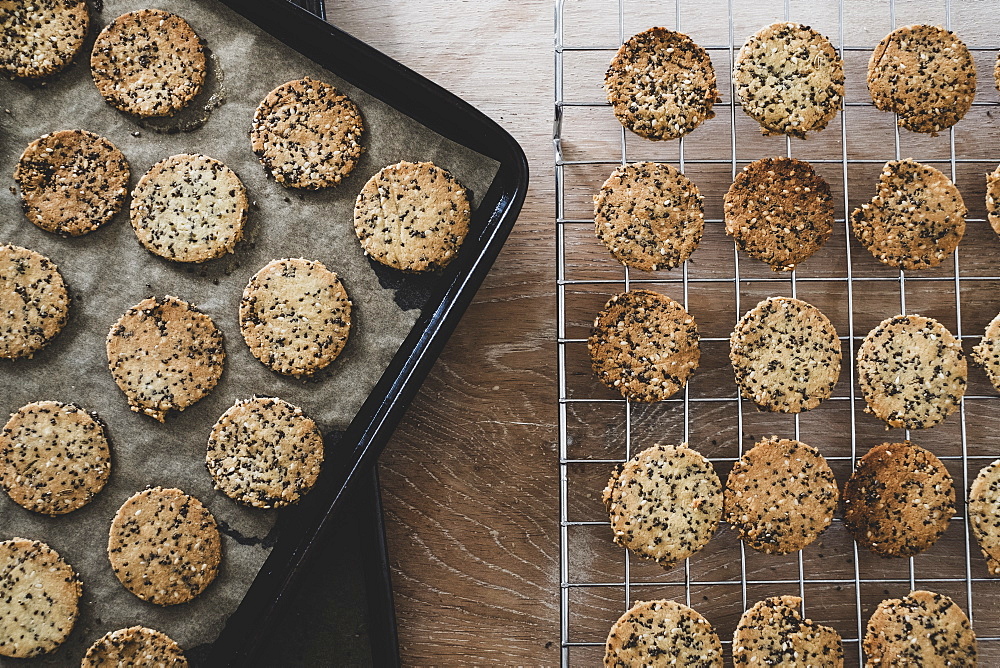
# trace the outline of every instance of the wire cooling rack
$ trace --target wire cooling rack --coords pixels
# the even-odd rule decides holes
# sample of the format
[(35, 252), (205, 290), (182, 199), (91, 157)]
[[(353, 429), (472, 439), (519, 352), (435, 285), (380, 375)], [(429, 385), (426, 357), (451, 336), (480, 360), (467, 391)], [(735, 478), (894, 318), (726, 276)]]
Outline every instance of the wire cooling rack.
[[(560, 557), (562, 665), (600, 665), (609, 626), (638, 599), (671, 598), (692, 606), (712, 622), (722, 637), (727, 663), (731, 661), (731, 636), (743, 611), (765, 597), (786, 594), (802, 597), (802, 614), (840, 631), (847, 665), (864, 665), (861, 641), (868, 618), (881, 600), (924, 588), (950, 595), (968, 614), (979, 639), (980, 665), (1000, 665), (1000, 578), (991, 578), (965, 517), (965, 496), (979, 470), (1000, 456), (1000, 398), (981, 370), (970, 366), (970, 384), (960, 410), (939, 427), (921, 431), (891, 430), (867, 413), (855, 379), (854, 354), (861, 340), (881, 319), (905, 312), (936, 317), (961, 339), (967, 354), (1000, 308), (1000, 241), (985, 221), (985, 176), (1000, 160), (1000, 98), (993, 85), (993, 67), (1000, 41), (988, 3), (831, 1), (827, 2), (692, 0), (653, 3), (637, 0), (557, 0), (555, 6), (555, 152), (561, 553)], [(838, 514), (829, 530), (807, 549), (793, 555), (763, 555), (745, 547), (725, 524), (705, 549), (668, 572), (615, 547), (600, 496), (613, 466), (652, 444), (687, 442), (711, 460), (723, 482), (734, 462), (757, 440), (772, 434), (801, 440), (820, 449), (843, 485), (858, 458), (878, 443), (911, 439), (938, 454), (956, 480), (957, 512), (941, 540), (925, 553), (909, 559), (882, 559), (855, 545)], [(843, 341), (844, 366), (833, 396), (816, 409), (795, 416), (762, 412), (738, 396), (728, 359), (728, 335), (741, 315), (763, 298), (782, 295), (806, 299), (829, 316)], [(767, 24), (787, 20), (808, 24), (828, 36), (843, 58), (848, 84), (842, 108), (827, 128), (805, 140), (763, 136), (734, 98), (730, 77), (734, 58), (746, 38)], [(702, 335), (702, 363), (682, 393), (657, 404), (630, 404), (598, 382), (591, 371), (585, 344), (593, 318), (611, 295), (634, 287), (651, 287), (682, 302), (697, 322)], [(620, 44), (630, 35), (656, 25), (686, 32), (711, 54), (722, 98), (715, 116), (682, 140), (654, 143), (624, 131), (603, 98), (603, 73)], [(739, 169), (754, 160), (778, 154), (808, 160), (830, 184), (837, 203), (837, 228), (827, 245), (791, 273), (778, 273), (738, 252), (724, 232), (722, 198)], [(594, 237), (592, 197), (617, 164), (656, 159), (675, 165), (697, 184), (705, 198), (706, 228), (702, 244), (680, 269), (648, 273), (627, 270)], [(977, 63), (979, 86), (973, 108), (957, 126), (935, 138), (899, 130), (892, 115), (875, 110), (864, 83), (868, 57), (879, 40), (897, 26), (931, 23), (954, 30), (969, 46)], [(934, 269), (902, 272), (881, 265), (852, 237), (847, 214), (872, 196), (884, 162), (907, 157), (938, 167), (959, 186), (969, 210), (966, 235), (953, 259)]]

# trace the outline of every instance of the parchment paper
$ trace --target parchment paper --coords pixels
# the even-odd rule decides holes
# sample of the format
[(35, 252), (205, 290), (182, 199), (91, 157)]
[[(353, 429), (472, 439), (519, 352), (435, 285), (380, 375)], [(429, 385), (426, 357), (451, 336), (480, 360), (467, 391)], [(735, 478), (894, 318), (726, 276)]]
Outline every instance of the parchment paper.
[[(345, 429), (415, 321), (421, 296), (437, 277), (411, 277), (373, 266), (362, 254), (352, 227), (353, 201), (364, 182), (382, 167), (400, 160), (430, 160), (450, 170), (474, 195), (485, 193), (497, 170), (497, 163), (447, 140), (335, 77), (218, 3), (194, 0), (141, 3), (107, 0), (100, 14), (96, 12), (85, 52), (68, 69), (42, 85), (0, 80), (0, 241), (32, 248), (56, 262), (71, 291), (71, 319), (61, 334), (31, 360), (0, 360), (0, 416), (4, 417), (27, 402), (46, 399), (73, 402), (101, 415), (112, 443), (113, 471), (108, 485), (86, 508), (52, 519), (24, 510), (0, 493), (0, 540), (18, 536), (46, 541), (76, 568), (84, 584), (80, 618), (67, 642), (53, 654), (30, 662), (34, 665), (77, 665), (87, 646), (107, 631), (140, 623), (164, 631), (187, 649), (213, 641), (244, 595), (269, 552), (277, 512), (243, 508), (214, 489), (203, 460), (207, 437), (216, 419), (239, 398), (273, 394), (300, 406), (327, 432)], [(98, 232), (67, 240), (42, 231), (24, 219), (12, 174), (23, 147), (44, 132), (85, 128), (107, 137), (126, 155), (132, 168), (131, 187), (155, 162), (177, 153), (203, 153), (222, 160), (241, 176), (252, 201), (246, 237), (234, 254), (202, 265), (172, 263), (148, 253), (136, 240), (124, 210)], [(227, 359), (221, 382), (209, 396), (182, 413), (170, 413), (164, 425), (131, 411), (107, 369), (105, 338), (112, 323), (129, 307), (151, 295), (181, 296), (209, 315), (224, 334)], [(224, 533), (224, 557), (218, 579), (191, 603), (162, 608), (141, 601), (117, 582), (106, 557), (107, 532), (115, 511), (130, 495), (150, 485), (175, 486), (201, 499), (211, 510)], [(272, 373), (252, 357), (238, 330), (238, 301), (248, 278), (272, 258), (301, 257), (318, 260), (339, 274), (354, 304), (350, 340), (339, 359), (309, 382)], [(142, 123), (109, 107), (98, 94), (89, 75), (89, 47), (98, 31), (120, 13), (149, 6), (174, 11), (189, 21), (211, 51), (209, 85), (182, 119)], [(255, 107), (277, 84), (306, 75), (332, 83), (351, 97), (364, 114), (366, 152), (351, 176), (334, 188), (314, 193), (285, 189), (266, 176), (251, 151), (247, 133)], [(200, 128), (207, 107), (214, 108)], [(339, 454), (327, 451), (328, 462)]]

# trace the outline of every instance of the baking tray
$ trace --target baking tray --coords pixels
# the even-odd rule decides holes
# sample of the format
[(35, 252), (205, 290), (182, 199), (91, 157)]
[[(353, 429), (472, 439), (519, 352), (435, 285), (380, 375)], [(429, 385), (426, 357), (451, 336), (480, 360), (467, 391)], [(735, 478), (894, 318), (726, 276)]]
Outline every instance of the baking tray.
[[(985, 217), (985, 176), (1000, 162), (1000, 101), (991, 76), (1000, 43), (984, 5), (934, 0), (903, 2), (776, 0), (678, 0), (662, 3), (635, 3), (624, 0), (555, 0), (555, 147), (559, 467), (560, 471), (560, 584), (562, 665), (600, 665), (611, 624), (636, 601), (668, 597), (696, 608), (717, 628), (730, 666), (733, 632), (743, 611), (766, 596), (801, 596), (804, 615), (838, 630), (844, 641), (845, 666), (865, 665), (861, 642), (868, 619), (879, 601), (926, 588), (949, 595), (968, 614), (979, 639), (979, 665), (1000, 666), (1000, 578), (990, 577), (966, 518), (965, 495), (977, 472), (1000, 454), (1000, 398), (980, 367), (970, 364), (969, 385), (960, 410), (942, 424), (929, 430), (890, 430), (868, 413), (856, 380), (854, 355), (864, 336), (884, 318), (905, 312), (935, 317), (960, 338), (967, 354), (1000, 308), (1000, 276), (995, 265), (1000, 243)], [(601, 493), (614, 466), (655, 443), (688, 443), (710, 460), (723, 481), (734, 463), (755, 441), (773, 434), (810, 443), (824, 453), (840, 484), (847, 480), (857, 459), (875, 445), (909, 438), (938, 454), (956, 482), (957, 510), (942, 538), (926, 552), (909, 559), (882, 559), (855, 544), (837, 512), (831, 527), (806, 549), (789, 555), (765, 555), (746, 547), (725, 522), (704, 549), (667, 572), (613, 544)], [(729, 335), (739, 318), (763, 298), (781, 295), (808, 300), (830, 317), (843, 343), (842, 374), (831, 398), (813, 410), (794, 415), (761, 412), (738, 394), (729, 360)], [(810, 25), (829, 38), (845, 62), (846, 92), (843, 105), (828, 127), (804, 140), (762, 136), (757, 123), (741, 110), (731, 85), (732, 61), (747, 38), (765, 25), (788, 20)], [(628, 403), (593, 375), (585, 344), (593, 319), (612, 294), (647, 287), (683, 302), (701, 329), (702, 362), (681, 393), (655, 404)], [(603, 91), (603, 74), (622, 41), (655, 25), (685, 32), (706, 49), (714, 63), (721, 99), (712, 118), (679, 141), (651, 142), (625, 131), (610, 110)], [(674, 271), (643, 272), (625, 269), (594, 236), (592, 197), (617, 165), (643, 160), (668, 162), (687, 174), (705, 196), (705, 234), (689, 261)], [(836, 210), (835, 230), (827, 243), (793, 272), (778, 273), (740, 252), (724, 231), (723, 197), (739, 170), (755, 159), (785, 155), (809, 161), (832, 188)], [(931, 23), (953, 29), (971, 48), (980, 81), (972, 109), (955, 127), (935, 138), (898, 129), (893, 115), (874, 109), (864, 81), (868, 59), (877, 42), (897, 26)], [(884, 162), (906, 156), (935, 166), (955, 181), (969, 209), (966, 233), (954, 256), (932, 270), (900, 271), (881, 265), (854, 238), (845, 214), (871, 198)]]

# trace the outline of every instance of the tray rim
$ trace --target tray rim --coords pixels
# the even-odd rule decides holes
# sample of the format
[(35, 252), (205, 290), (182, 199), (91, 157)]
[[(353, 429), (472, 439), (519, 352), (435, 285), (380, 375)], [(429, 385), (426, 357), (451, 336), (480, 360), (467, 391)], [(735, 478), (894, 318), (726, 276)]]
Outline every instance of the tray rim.
[[(302, 7), (285, 0), (217, 0), (275, 38), (346, 81), (447, 138), (499, 162), (499, 170), (472, 217), (472, 230), (480, 230), (478, 236), (470, 233), (456, 259), (448, 265), (416, 323), (339, 441), (338, 448), (351, 443), (351, 459), (322, 490), (317, 488), (299, 506), (283, 513), (279, 538), (238, 606), (211, 647), (207, 665), (253, 665), (253, 656), (272, 623), (289, 601), (305, 564), (336, 521), (336, 514), (351, 496), (361, 496), (381, 452), (493, 264), (517, 219), (528, 188), (528, 163), (522, 148), (506, 130), (466, 101)], [(386, 631), (395, 639), (395, 620), (390, 590), (377, 604), (390, 608), (380, 614), (392, 627)], [(386, 566), (384, 586), (388, 586), (388, 563), (383, 536), (378, 556)], [(380, 512), (369, 517), (379, 522), (378, 531), (383, 528)], [(348, 70), (344, 63), (355, 63)]]

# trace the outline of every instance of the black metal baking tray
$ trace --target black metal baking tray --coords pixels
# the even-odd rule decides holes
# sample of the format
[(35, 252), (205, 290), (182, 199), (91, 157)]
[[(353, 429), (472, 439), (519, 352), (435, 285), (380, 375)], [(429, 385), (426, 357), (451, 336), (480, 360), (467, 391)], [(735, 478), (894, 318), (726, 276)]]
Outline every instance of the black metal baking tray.
[[(213, 666), (254, 665), (258, 647), (277, 618), (293, 599), (294, 587), (308, 560), (317, 552), (324, 538), (338, 525), (339, 512), (352, 493), (368, 483), (377, 458), (495, 260), (518, 215), (527, 189), (528, 171), (525, 155), (515, 140), (496, 123), (458, 97), (306, 10), (282, 0), (219, 0), (268, 33), (341, 78), (391, 106), (440, 135), (499, 162), (499, 170), (473, 215), (471, 230), (459, 253), (442, 274), (431, 279), (409, 278), (427, 297), (419, 319), (349, 427), (341, 434), (327, 435), (327, 452), (348, 450), (349, 455), (339, 460), (329, 457), (317, 486), (300, 505), (283, 514), (276, 543), (240, 605), (210, 648), (197, 648), (195, 661)], [(380, 549), (368, 579), (374, 593), (369, 610), (381, 631), (396, 646), (380, 512), (374, 512), (367, 523), (370, 542)], [(391, 665), (395, 650), (390, 648), (374, 665)], [(322, 9), (320, 1), (310, 0), (310, 8)]]

